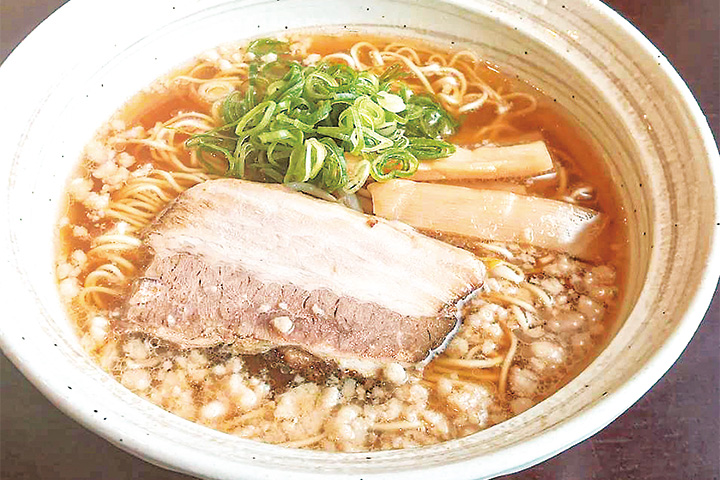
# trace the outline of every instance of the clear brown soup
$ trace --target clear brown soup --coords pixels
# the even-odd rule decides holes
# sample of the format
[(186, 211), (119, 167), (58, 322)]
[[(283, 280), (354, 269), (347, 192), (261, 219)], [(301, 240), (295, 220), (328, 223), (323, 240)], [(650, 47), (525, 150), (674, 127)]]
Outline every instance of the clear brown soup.
[[(481, 132), (498, 117), (494, 108), (484, 108), (462, 115), (459, 131), (448, 140), (461, 146), (514, 144), (542, 138), (565, 175), (567, 195), (580, 190), (592, 192), (575, 198), (578, 204), (602, 213), (608, 219), (591, 263), (530, 246), (438, 236), (488, 260), (497, 259), (523, 272), (524, 283), (516, 284), (501, 275), (491, 278), (486, 293), (467, 307), (465, 323), (446, 351), (424, 369), (370, 378), (324, 365), (298, 371), (287, 366), (278, 352), (244, 356), (228, 345), (205, 349), (183, 350), (152, 337), (122, 335), (112, 328), (131, 290), (133, 280), (141, 274), (149, 257), (141, 244), (122, 242), (140, 235), (111, 212), (133, 182), (147, 177), (153, 169), (172, 173), (179, 188), (171, 188), (158, 173), (156, 185), (169, 197), (211, 175), (193, 170), (184, 177), (156, 146), (164, 142), (183, 165), (193, 165), (193, 157), (182, 145), (189, 135), (178, 128), (171, 135), (158, 126), (193, 112), (212, 117), (212, 104), (197, 93), (202, 81), (217, 78), (243, 54), (237, 47), (226, 47), (169, 75), (132, 99), (101, 130), (86, 151), (68, 186), (67, 206), (60, 219), (57, 270), (59, 289), (85, 349), (123, 385), (170, 412), (233, 435), (293, 447), (340, 451), (359, 451), (423, 446), (465, 436), (491, 426), (521, 412), (554, 393), (594, 359), (618, 327), (617, 315), (628, 273), (626, 216), (599, 152), (555, 100), (490, 63), (478, 61), (474, 72), (489, 86), (503, 95), (519, 92), (536, 100), (534, 111), (502, 119), (503, 128)], [(305, 56), (348, 52), (356, 42), (370, 42), (380, 50), (400, 40), (355, 35), (302, 37)], [(460, 182), (464, 187), (509, 189), (528, 195), (558, 198), (558, 174), (528, 179)], [(515, 342), (515, 353), (503, 374), (503, 364), (480, 368), (457, 366), (465, 361), (505, 357)], [(401, 40), (427, 58), (426, 49), (447, 59), (458, 52)], [(522, 110), (526, 98), (521, 95), (511, 101), (512, 109)], [(102, 237), (119, 233), (121, 243), (114, 246)]]

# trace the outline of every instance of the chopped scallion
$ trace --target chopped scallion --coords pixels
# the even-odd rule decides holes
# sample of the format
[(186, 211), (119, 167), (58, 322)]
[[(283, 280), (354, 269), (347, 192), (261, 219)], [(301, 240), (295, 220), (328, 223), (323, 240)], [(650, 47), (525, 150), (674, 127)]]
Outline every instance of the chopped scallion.
[[(344, 196), (354, 193), (364, 185), (370, 175), (377, 181), (411, 176), (417, 169), (418, 161), (446, 157), (455, 152), (455, 146), (442, 140), (456, 132), (458, 122), (430, 96), (416, 94), (401, 80), (404, 74), (402, 64), (392, 64), (383, 71), (356, 71), (344, 64), (323, 62), (307, 67), (291, 54), (289, 43), (273, 39), (258, 39), (248, 46), (248, 77), (242, 87), (225, 98), (219, 111), (224, 124), (209, 132), (192, 136), (185, 145), (196, 150), (199, 159), (208, 170), (228, 176), (288, 184), (299, 190), (318, 196), (317, 191)], [(357, 157), (348, 163), (347, 153)], [(223, 172), (222, 161), (227, 163)]]

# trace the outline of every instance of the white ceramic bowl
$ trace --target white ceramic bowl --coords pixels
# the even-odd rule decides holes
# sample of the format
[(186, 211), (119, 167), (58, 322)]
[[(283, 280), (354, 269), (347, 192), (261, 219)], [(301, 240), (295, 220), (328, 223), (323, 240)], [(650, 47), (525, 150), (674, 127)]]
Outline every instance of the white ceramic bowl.
[[(123, 2), (71, 1), (35, 30), (0, 68), (0, 103), (3, 107), (0, 143), (2, 298), (5, 309), (0, 334), (3, 351), (34, 384), (63, 411), (118, 446), (153, 463), (206, 478), (389, 478), (486, 478), (524, 468), (556, 454), (602, 429), (646, 392), (675, 361), (694, 333), (711, 299), (720, 268), (718, 152), (706, 122), (690, 92), (659, 51), (619, 16), (597, 1), (561, 2), (506, 0), (451, 1), (409, 0), (337, 1), (327, 0), (161, 1), (127, 0)], [(285, 449), (232, 437), (183, 420), (130, 393), (100, 369), (82, 352), (59, 301), (52, 268), (54, 232), (63, 187), (84, 145), (103, 122), (134, 93), (174, 67), (218, 44), (297, 28), (318, 26), (352, 30), (374, 30), (431, 39), (440, 44), (461, 43), (537, 86), (566, 106), (602, 149), (630, 218), (631, 262), (624, 324), (606, 350), (578, 377), (552, 397), (518, 417), (469, 437), (421, 449), (357, 454), (334, 454)]]

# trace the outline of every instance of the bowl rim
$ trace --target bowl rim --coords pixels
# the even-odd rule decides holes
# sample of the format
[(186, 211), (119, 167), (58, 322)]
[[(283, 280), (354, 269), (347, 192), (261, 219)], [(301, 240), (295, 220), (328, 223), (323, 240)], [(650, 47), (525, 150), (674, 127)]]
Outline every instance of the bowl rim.
[[(630, 407), (666, 373), (681, 354), (698, 328), (714, 294), (720, 271), (720, 160), (715, 140), (703, 113), (689, 89), (680, 76), (654, 45), (623, 17), (598, 0), (588, 0), (574, 8), (598, 14), (620, 34), (624, 35), (645, 53), (662, 58), (657, 67), (658, 73), (667, 78), (683, 100), (683, 107), (688, 113), (708, 155), (708, 166), (713, 176), (715, 211), (715, 235), (711, 242), (705, 269), (698, 287), (683, 316), (662, 346), (647, 360), (641, 369), (614, 391), (591, 406), (535, 437), (508, 448), (506, 453), (534, 451), (533, 461), (505, 470), (498, 470), (494, 475), (521, 470), (551, 457), (589, 437), (604, 427)], [(61, 410), (79, 423), (98, 433), (117, 446), (153, 463), (184, 472), (198, 473), (197, 452), (170, 452), (169, 445), (157, 445), (150, 452), (146, 443), (129, 439), (121, 444), (114, 440), (113, 428), (90, 416), (58, 391), (59, 384), (46, 381), (37, 365), (30, 366), (22, 352), (1, 327), (0, 332), (0, 346), (8, 357), (37, 388)], [(8, 89), (1, 88), (10, 77), (21, 75), (21, 59), (40, 52), (44, 39), (63, 29), (76, 13), (80, 13), (93, 0), (73, 0), (61, 7), (33, 31), (9, 56), (0, 68), (0, 98), (6, 98)], [(477, 11), (477, 4), (471, 0), (445, 0), (445, 2), (471, 11)], [(251, 465), (245, 465), (247, 473), (263, 477), (273, 472)], [(235, 465), (219, 462), (214, 468), (214, 476), (229, 471)], [(292, 478), (317, 478), (317, 473), (294, 473)], [(412, 478), (412, 471), (403, 471), (392, 475), (397, 478)], [(0, 256), (3, 264), (11, 264), (11, 260), (4, 251)], [(370, 473), (363, 478), (374, 478), (383, 474)], [(580, 437), (567, 432), (587, 431)], [(202, 463), (207, 464), (218, 460), (208, 457)], [(0, 220), (4, 220), (5, 211), (0, 212)], [(614, 413), (598, 415), (601, 410)], [(471, 465), (472, 461), (455, 463)], [(340, 454), (362, 456), (366, 454)]]

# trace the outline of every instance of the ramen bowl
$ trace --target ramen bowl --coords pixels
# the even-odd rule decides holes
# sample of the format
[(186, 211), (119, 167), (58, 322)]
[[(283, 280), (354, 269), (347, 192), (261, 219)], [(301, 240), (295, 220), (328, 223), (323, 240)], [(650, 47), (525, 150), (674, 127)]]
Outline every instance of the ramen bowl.
[[(598, 1), (570, 5), (541, 1), (410, 1), (390, 0), (333, 2), (329, 0), (125, 2), (112, 6), (86, 0), (72, 0), (36, 29), (0, 67), (0, 94), (3, 104), (0, 178), (4, 179), (0, 223), (2, 229), (3, 301), (9, 310), (0, 328), (0, 341), (7, 356), (61, 410), (122, 449), (168, 469), (212, 479), (284, 478), (486, 478), (523, 469), (563, 451), (604, 427), (641, 397), (675, 362), (698, 326), (711, 299), (720, 270), (718, 152), (701, 110), (667, 60), (629, 24)], [(61, 303), (53, 270), (57, 223), (66, 182), (92, 134), (130, 97), (175, 67), (220, 44), (301, 29), (308, 31), (357, 31), (427, 39), (438, 45), (466, 45), (478, 54), (535, 85), (567, 109), (602, 152), (627, 214), (630, 252), (621, 323), (611, 342), (581, 374), (545, 401), (514, 418), (468, 437), (422, 448), (366, 453), (334, 453), (289, 449), (237, 438), (194, 424), (154, 406), (121, 386), (83, 351)], [(32, 95), (25, 95), (28, 79), (33, 79)]]

